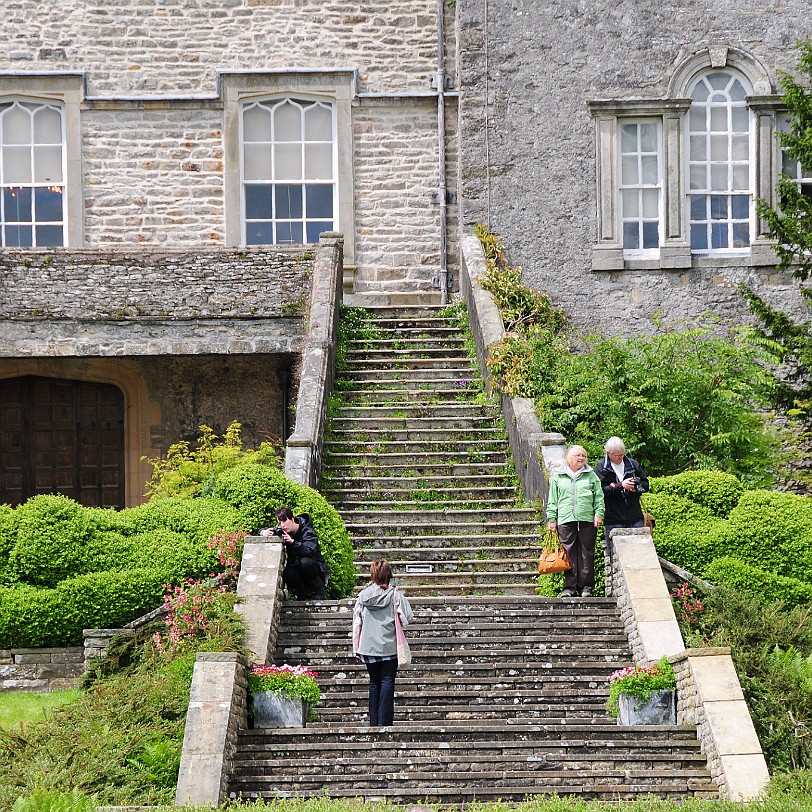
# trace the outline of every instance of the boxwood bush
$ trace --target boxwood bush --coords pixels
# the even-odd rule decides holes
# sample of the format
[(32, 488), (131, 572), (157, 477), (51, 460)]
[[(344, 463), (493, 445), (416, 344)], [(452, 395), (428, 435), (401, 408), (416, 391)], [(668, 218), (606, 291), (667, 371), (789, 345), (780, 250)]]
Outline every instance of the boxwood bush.
[(344, 597), (352, 591), (355, 581), (354, 553), (348, 534), (337, 511), (314, 489), (290, 481), (279, 470), (259, 464), (250, 464), (227, 470), (214, 479), (214, 490), (218, 497), (237, 509), (240, 525), (249, 532), (257, 532), (261, 527), (275, 524), (275, 510), (287, 504), (297, 516), (305, 512), (311, 517), (324, 556), (331, 568), (327, 597)]
[(738, 503), (745, 489), (737, 476), (719, 471), (698, 470), (688, 471), (672, 476), (651, 479), (651, 494), (666, 494), (682, 497), (697, 505), (705, 506), (715, 517), (726, 518)]
[(744, 592), (756, 593), (767, 603), (781, 601), (786, 607), (792, 607), (812, 603), (812, 584), (796, 578), (781, 576), (731, 556), (718, 557), (705, 569), (705, 576), (714, 583), (725, 584)]

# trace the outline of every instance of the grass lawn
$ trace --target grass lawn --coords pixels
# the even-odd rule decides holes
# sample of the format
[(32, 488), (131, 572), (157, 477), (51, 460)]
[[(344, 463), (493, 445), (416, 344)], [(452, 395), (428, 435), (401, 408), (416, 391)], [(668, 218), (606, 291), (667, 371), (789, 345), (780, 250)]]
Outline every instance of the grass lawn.
[(39, 718), (48, 710), (72, 702), (82, 693), (76, 689), (70, 690), (60, 690), (47, 693), (21, 692), (0, 692), (0, 729), (10, 729), (24, 725)]

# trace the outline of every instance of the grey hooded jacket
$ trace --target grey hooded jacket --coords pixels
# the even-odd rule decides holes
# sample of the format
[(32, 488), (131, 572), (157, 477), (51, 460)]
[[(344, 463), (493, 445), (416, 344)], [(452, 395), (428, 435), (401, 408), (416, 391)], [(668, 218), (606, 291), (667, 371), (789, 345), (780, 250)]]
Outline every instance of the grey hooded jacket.
[[(361, 654), (369, 656), (394, 656), (397, 651), (395, 631), (393, 599), (396, 588), (392, 585), (385, 589), (371, 582), (358, 596), (353, 613), (353, 655)], [(414, 616), (408, 601), (399, 589), (397, 595), (401, 623), (404, 628), (412, 621)]]

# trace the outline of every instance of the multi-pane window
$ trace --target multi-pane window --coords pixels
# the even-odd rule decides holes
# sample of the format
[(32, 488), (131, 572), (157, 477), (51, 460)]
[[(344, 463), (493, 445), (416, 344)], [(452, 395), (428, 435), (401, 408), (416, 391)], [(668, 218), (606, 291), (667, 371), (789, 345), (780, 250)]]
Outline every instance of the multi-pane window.
[(658, 250), (660, 243), (660, 221), (662, 175), (661, 166), (660, 145), (661, 141), (659, 124), (655, 121), (630, 121), (620, 123), (619, 177), (620, 185), (620, 212), (623, 248), (625, 253), (642, 256), (647, 252)]
[(64, 245), (64, 134), (63, 113), (60, 105), (20, 101), (0, 102), (0, 245), (7, 247), (40, 247)]
[[(805, 197), (812, 199), (812, 167), (803, 167), (800, 161), (794, 159), (782, 147), (781, 152), (781, 172), (795, 182)], [(790, 118), (784, 117), (779, 120), (779, 131), (788, 133), (791, 128)]]
[(329, 103), (288, 98), (247, 103), (242, 110), (242, 153), (244, 242), (248, 244), (297, 244), (318, 242), (319, 232), (334, 230), (336, 205), (335, 107)]
[(751, 172), (751, 115), (746, 102), (747, 91), (743, 83), (735, 74), (724, 71), (713, 71), (704, 75), (696, 82), (690, 95), (692, 102), (688, 115), (689, 163), (689, 216), (691, 249), (698, 252), (721, 252), (742, 251), (750, 247), (752, 187)]

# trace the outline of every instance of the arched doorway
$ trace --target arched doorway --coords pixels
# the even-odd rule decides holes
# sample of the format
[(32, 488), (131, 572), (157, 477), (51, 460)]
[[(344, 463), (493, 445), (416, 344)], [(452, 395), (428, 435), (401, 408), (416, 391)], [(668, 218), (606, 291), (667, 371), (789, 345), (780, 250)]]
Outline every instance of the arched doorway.
[(32, 376), (0, 380), (0, 503), (19, 504), (34, 495), (59, 492), (87, 506), (123, 508), (125, 503), (124, 434), (124, 396), (119, 388), (109, 384)]

